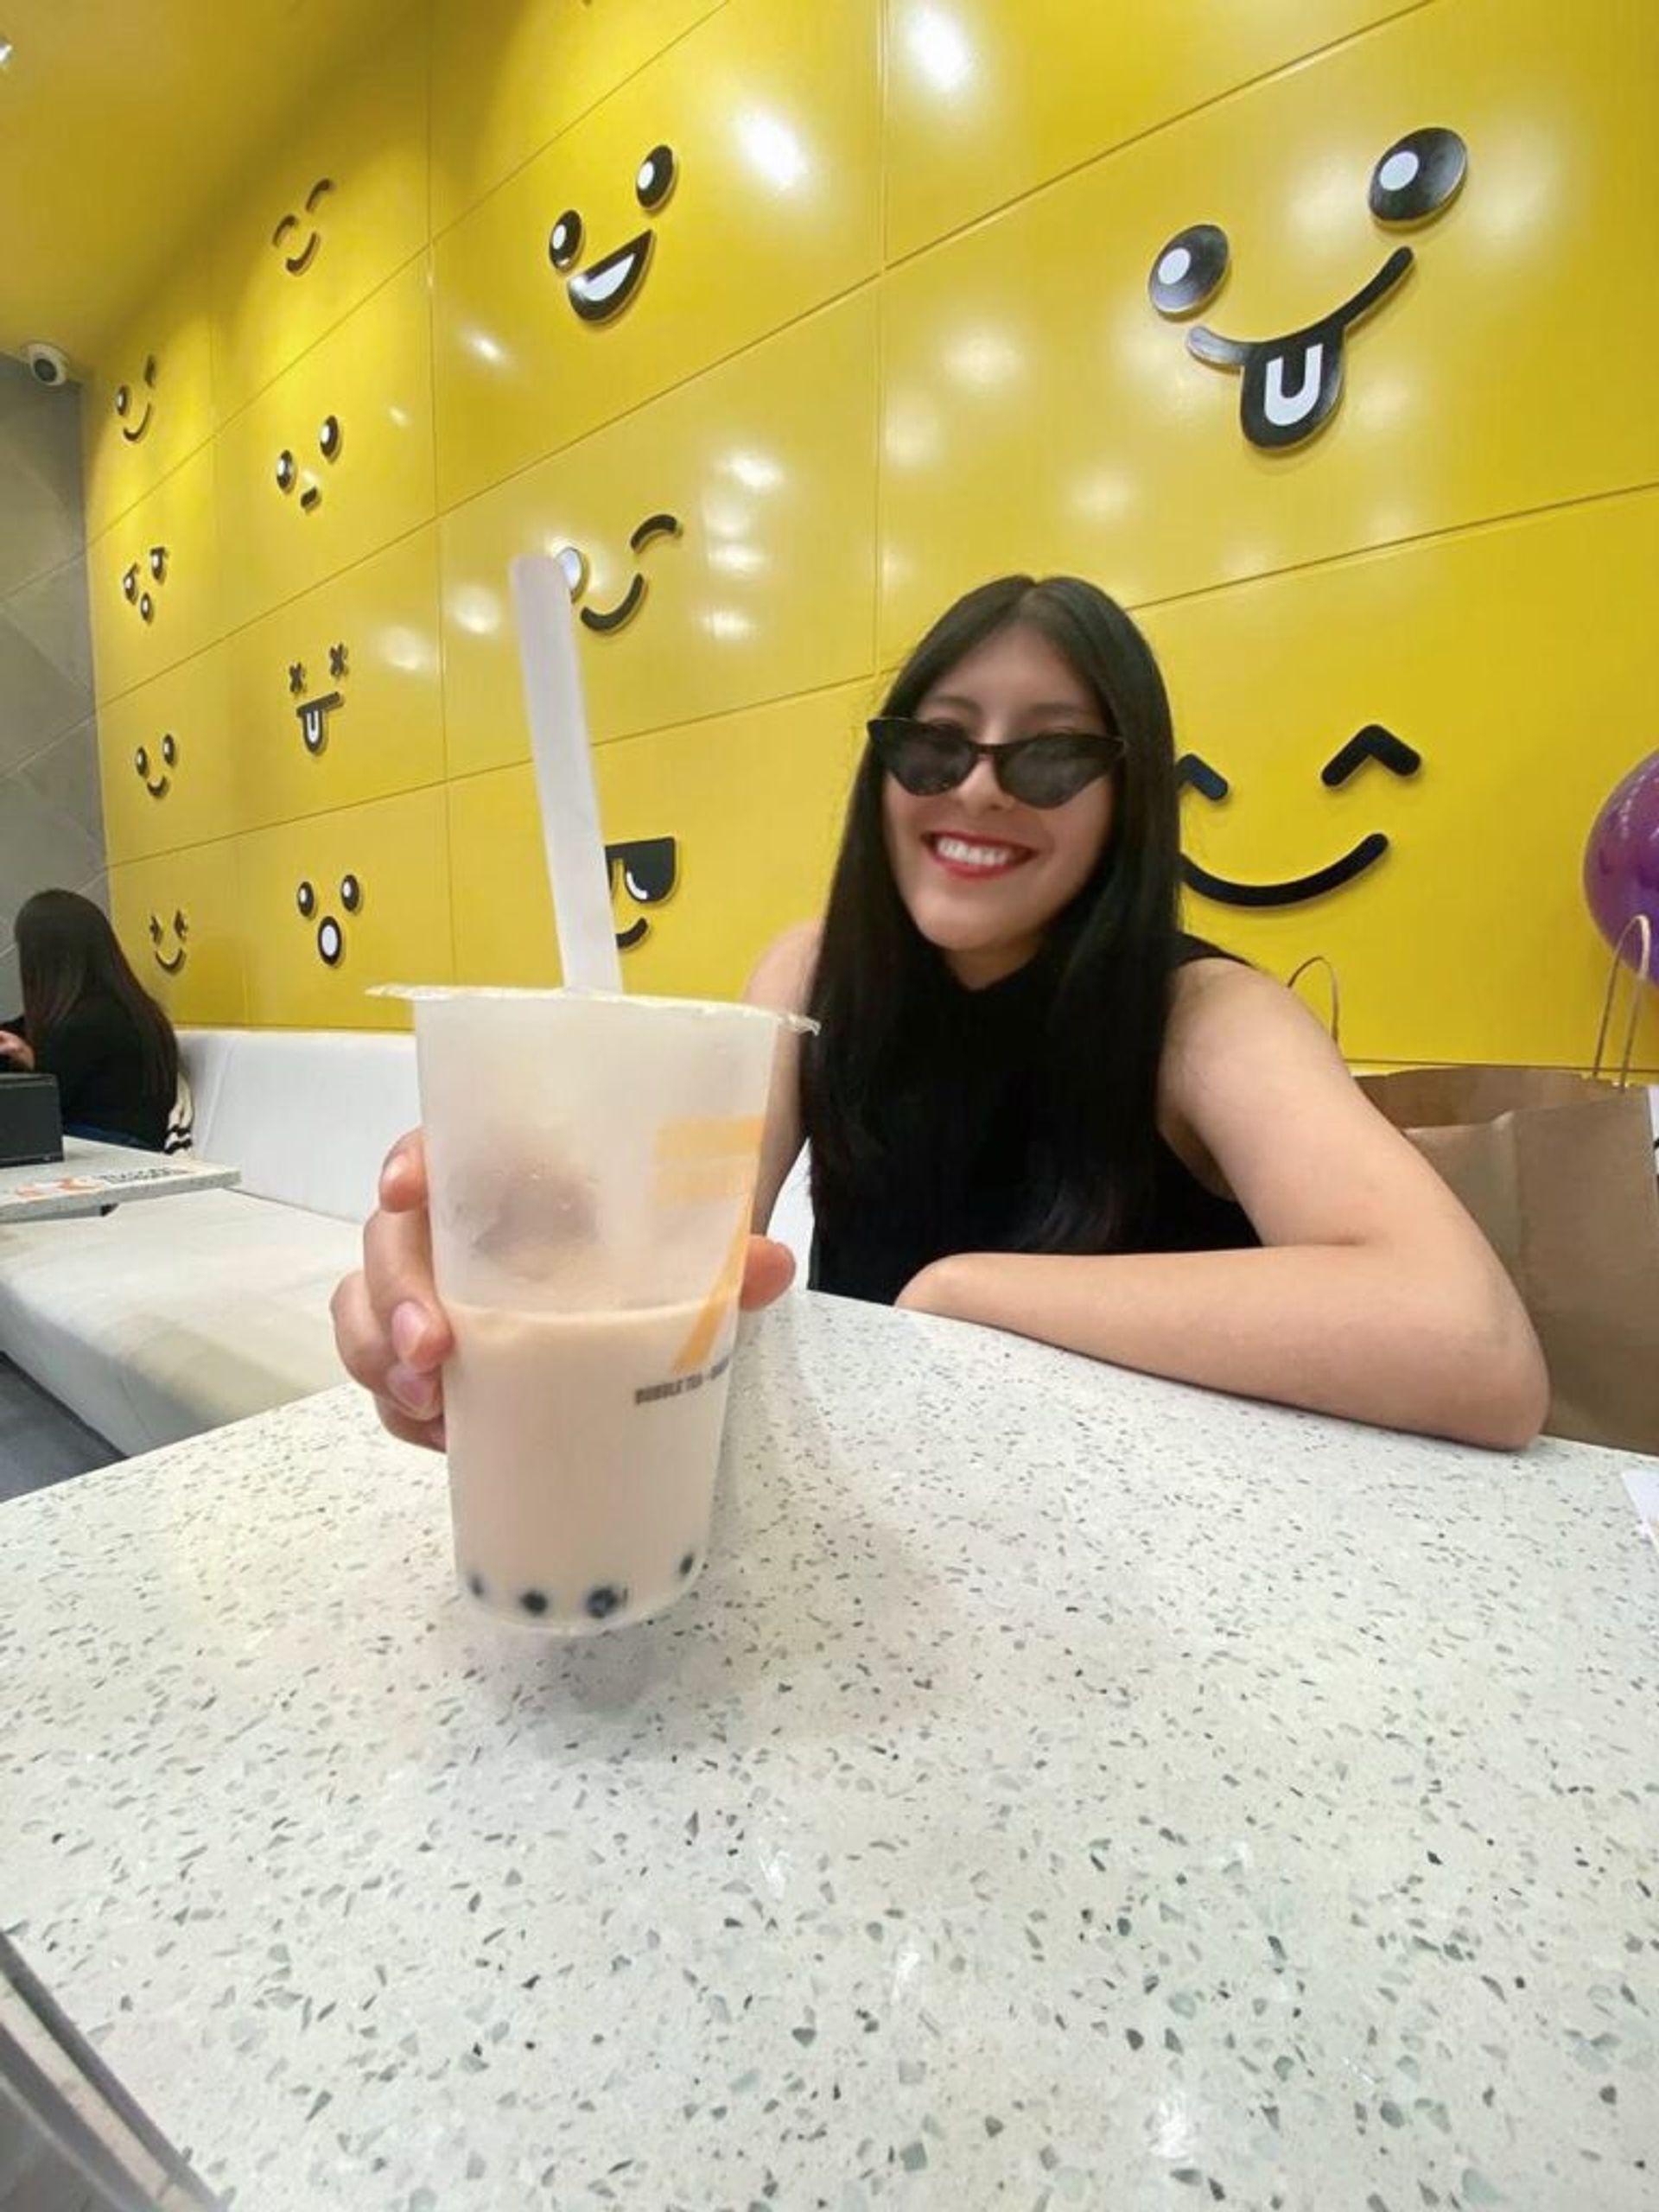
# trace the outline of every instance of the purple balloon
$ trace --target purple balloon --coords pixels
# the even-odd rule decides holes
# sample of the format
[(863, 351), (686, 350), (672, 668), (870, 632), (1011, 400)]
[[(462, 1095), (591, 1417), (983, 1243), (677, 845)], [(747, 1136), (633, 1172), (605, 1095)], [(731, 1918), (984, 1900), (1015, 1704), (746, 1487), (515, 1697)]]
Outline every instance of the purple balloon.
[[(1659, 753), (1655, 753), (1626, 776), (1605, 803), (1590, 833), (1584, 857), (1583, 884), (1591, 912), (1604, 937), (1615, 946), (1636, 915), (1646, 915), (1652, 931), (1654, 950), (1650, 979), (1659, 982)], [(1623, 949), (1630, 967), (1641, 967), (1640, 932), (1633, 932)]]

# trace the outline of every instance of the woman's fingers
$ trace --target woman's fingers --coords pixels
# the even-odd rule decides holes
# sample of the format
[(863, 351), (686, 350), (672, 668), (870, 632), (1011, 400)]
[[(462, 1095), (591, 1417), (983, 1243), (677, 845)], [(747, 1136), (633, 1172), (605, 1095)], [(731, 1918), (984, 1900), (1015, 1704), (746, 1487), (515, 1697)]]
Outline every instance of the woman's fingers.
[(796, 1261), (788, 1248), (771, 1239), (755, 1235), (750, 1240), (739, 1303), (744, 1310), (758, 1310), (775, 1301), (790, 1287), (796, 1272)]
[(388, 1154), (381, 1172), (378, 1191), (380, 1208), (386, 1212), (401, 1213), (426, 1206), (428, 1197), (428, 1184), (423, 1132), (417, 1128), (399, 1139)]

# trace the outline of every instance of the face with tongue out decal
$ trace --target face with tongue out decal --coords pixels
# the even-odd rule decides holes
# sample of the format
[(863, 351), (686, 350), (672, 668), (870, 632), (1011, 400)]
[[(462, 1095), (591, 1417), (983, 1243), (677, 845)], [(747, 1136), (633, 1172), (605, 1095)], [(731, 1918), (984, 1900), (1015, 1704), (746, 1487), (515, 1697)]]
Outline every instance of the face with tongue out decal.
[[(1401, 244), (1347, 299), (1302, 328), (1262, 340), (1241, 340), (1200, 324), (1187, 333), (1187, 347), (1196, 359), (1217, 368), (1241, 372), (1241, 424), (1251, 444), (1271, 453), (1300, 444), (1327, 422), (1340, 401), (1344, 378), (1344, 348), (1348, 332), (1377, 309), (1406, 277), (1414, 262), (1412, 248)], [(1424, 225), (1443, 213), (1461, 188), (1467, 168), (1467, 149), (1457, 132), (1428, 126), (1409, 132), (1384, 151), (1372, 172), (1369, 191), (1370, 212), (1384, 228), (1396, 230)], [(1229, 272), (1230, 246), (1224, 230), (1201, 222), (1179, 232), (1166, 243), (1154, 260), (1148, 279), (1148, 295), (1158, 313), (1174, 320), (1194, 314), (1215, 297)]]
[[(654, 232), (650, 224), (623, 244), (581, 266), (586, 235), (580, 210), (567, 208), (554, 223), (548, 237), (548, 257), (554, 270), (565, 278), (565, 289), (575, 315), (587, 323), (602, 325), (618, 317), (643, 283), (653, 250)], [(676, 182), (678, 164), (670, 146), (659, 143), (642, 160), (634, 180), (635, 198), (646, 214), (655, 215), (668, 200)]]

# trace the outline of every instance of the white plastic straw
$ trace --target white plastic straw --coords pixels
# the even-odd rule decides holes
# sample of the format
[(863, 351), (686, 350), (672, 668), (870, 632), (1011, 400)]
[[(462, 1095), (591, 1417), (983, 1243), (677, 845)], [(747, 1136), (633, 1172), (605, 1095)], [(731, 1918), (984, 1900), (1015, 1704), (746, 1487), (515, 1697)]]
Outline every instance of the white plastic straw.
[(620, 993), (622, 982), (579, 670), (569, 579), (562, 565), (551, 556), (526, 556), (512, 560), (511, 571), (537, 791), (564, 984), (569, 988)]

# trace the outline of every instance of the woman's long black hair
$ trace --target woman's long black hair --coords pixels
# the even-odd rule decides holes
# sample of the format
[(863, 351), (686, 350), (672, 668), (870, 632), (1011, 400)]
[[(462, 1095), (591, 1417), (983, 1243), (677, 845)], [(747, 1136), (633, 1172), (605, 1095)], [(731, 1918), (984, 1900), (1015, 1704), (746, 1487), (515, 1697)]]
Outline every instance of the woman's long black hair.
[(145, 990), (126, 959), (107, 918), (90, 899), (66, 889), (47, 889), (28, 899), (18, 912), (15, 927), (28, 1036), (38, 1060), (56, 1027), (88, 996), (115, 1000), (126, 1011), (142, 1042), (143, 1079), (148, 1093), (170, 1108), (177, 1090), (178, 1053), (175, 1033), (165, 1012)]
[[(896, 677), (882, 712), (908, 716), (949, 671), (989, 637), (1015, 624), (1039, 632), (1088, 687), (1123, 747), (1108, 841), (1092, 876), (1051, 926), (1039, 957), (1052, 972), (1046, 1027), (1034, 1077), (1033, 1144), (1021, 1213), (1019, 1249), (1052, 1252), (1109, 1251), (1131, 1243), (1151, 1196), (1157, 1143), (1157, 1096), (1179, 912), (1179, 827), (1173, 734), (1166, 693), (1152, 651), (1128, 614), (1099, 588), (1078, 578), (1009, 575), (969, 592), (935, 623)], [(804, 1129), (811, 1147), (815, 1211), (821, 1226), (845, 1236), (925, 1166), (930, 1127), (948, 1154), (951, 1101), (928, 1076), (953, 996), (943, 955), (920, 935), (899, 893), (889, 861), (883, 817), (883, 771), (868, 752), (854, 783), (808, 1009), (823, 1027), (803, 1058)]]

